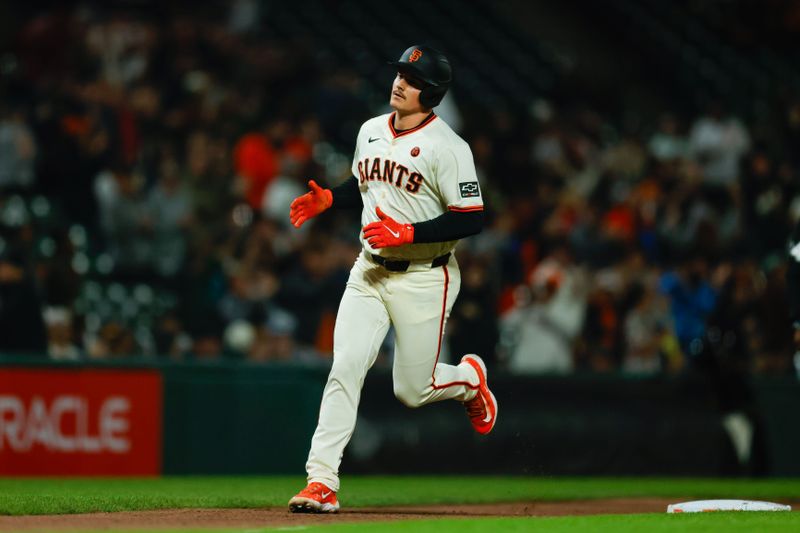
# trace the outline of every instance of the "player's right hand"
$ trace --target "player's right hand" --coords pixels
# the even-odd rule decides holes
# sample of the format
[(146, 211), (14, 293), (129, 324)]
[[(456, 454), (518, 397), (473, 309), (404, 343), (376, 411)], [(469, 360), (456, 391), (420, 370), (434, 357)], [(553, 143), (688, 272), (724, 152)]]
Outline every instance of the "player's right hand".
[(314, 180), (310, 180), (308, 184), (311, 191), (295, 199), (290, 206), (290, 220), (293, 226), (298, 228), (309, 219), (318, 215), (331, 207), (333, 202), (332, 193), (329, 189), (322, 189)]

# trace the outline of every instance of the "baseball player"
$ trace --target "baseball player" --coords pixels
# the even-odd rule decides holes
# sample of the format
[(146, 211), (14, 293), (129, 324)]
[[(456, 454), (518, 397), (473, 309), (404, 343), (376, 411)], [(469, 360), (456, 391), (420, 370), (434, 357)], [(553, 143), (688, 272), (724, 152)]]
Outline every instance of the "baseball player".
[(442, 53), (428, 46), (412, 46), (393, 64), (397, 70), (389, 101), (394, 112), (367, 120), (359, 131), (352, 167), (353, 177), (334, 189), (324, 189), (310, 180), (310, 191), (292, 202), (290, 219), (295, 228), (329, 208), (362, 208), (362, 250), (351, 271), (335, 323), (333, 364), (323, 394), (319, 418), (307, 462), (308, 486), (288, 502), (291, 512), (338, 512), (338, 471), (343, 452), (354, 430), (361, 389), (368, 369), (372, 366), (391, 323), (396, 335), (393, 369), (393, 388), (397, 399), (412, 408), (447, 399), (463, 402), (475, 431), (487, 435), (496, 424), (497, 402), (488, 387), (486, 367), (478, 355), (465, 355), (457, 366), (438, 363), (444, 327), (460, 287), (460, 275), (453, 251), (458, 240), (482, 231), (483, 202), (469, 145), (431, 111), (443, 98), (452, 79), (450, 63)]

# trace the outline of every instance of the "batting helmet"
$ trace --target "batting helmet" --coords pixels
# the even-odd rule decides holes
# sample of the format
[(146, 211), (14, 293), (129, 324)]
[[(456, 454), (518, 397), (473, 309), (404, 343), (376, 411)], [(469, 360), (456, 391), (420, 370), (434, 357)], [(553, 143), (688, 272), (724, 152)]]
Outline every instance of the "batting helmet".
[(406, 72), (421, 80), (425, 85), (420, 94), (420, 103), (427, 108), (433, 108), (440, 103), (447, 91), (452, 80), (452, 71), (449, 61), (440, 51), (425, 45), (416, 45), (408, 48), (397, 61), (388, 62), (402, 72)]

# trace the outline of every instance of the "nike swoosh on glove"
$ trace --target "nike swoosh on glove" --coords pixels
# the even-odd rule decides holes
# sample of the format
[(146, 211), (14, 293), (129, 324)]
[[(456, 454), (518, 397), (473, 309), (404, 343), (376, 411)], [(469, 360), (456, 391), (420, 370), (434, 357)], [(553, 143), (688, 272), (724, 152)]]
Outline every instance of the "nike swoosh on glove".
[(308, 185), (311, 191), (297, 198), (291, 203), (290, 210), (290, 220), (293, 226), (299, 228), (308, 220), (318, 215), (331, 207), (333, 201), (332, 192), (328, 189), (321, 188), (314, 180), (309, 180)]
[(403, 224), (396, 221), (387, 215), (377, 206), (376, 213), (380, 220), (369, 224), (362, 228), (363, 235), (373, 249), (378, 249), (388, 247), (394, 247), (409, 243), (413, 243), (414, 237), (414, 227), (410, 224)]

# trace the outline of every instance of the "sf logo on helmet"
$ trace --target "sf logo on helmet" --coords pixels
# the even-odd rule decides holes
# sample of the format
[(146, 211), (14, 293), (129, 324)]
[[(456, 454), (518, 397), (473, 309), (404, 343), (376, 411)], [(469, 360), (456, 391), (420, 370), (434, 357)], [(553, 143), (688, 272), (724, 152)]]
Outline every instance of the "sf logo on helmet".
[(414, 49), (410, 55), (408, 61), (410, 62), (414, 62), (420, 59), (422, 55), (422, 51), (418, 49)]

